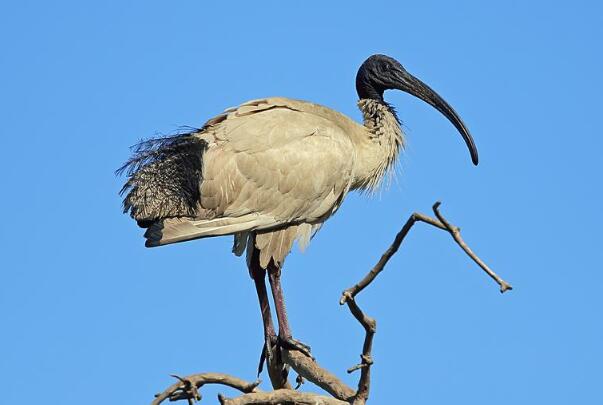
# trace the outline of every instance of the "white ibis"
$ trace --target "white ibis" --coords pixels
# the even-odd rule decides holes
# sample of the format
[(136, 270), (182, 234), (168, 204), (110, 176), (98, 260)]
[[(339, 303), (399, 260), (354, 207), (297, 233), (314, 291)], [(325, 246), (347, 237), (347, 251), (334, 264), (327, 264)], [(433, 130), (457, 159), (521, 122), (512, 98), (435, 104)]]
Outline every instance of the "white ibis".
[[(202, 128), (174, 136), (144, 141), (136, 146), (133, 157), (119, 170), (127, 172), (128, 179), (123, 188), (125, 210), (144, 228), (147, 248), (213, 236), (234, 235), (233, 253), (240, 255), (246, 250), (248, 268), (257, 290), (263, 320), (266, 348), (275, 343), (308, 353), (308, 347), (293, 339), (288, 323), (280, 282), (281, 268), (296, 239), (303, 248), (325, 221), (337, 211), (348, 192), (355, 190), (374, 190), (394, 163), (404, 144), (404, 137), (395, 111), (383, 98), (384, 90), (397, 89), (418, 97), (442, 113), (459, 131), (468, 147), (474, 165), (478, 164), (478, 153), (469, 131), (453, 108), (428, 86), (406, 71), (399, 62), (385, 55), (372, 55), (361, 65), (356, 78), (356, 87), (364, 123), (360, 124), (338, 112), (314, 103), (278, 97), (253, 100), (227, 110), (206, 122)], [(269, 277), (279, 325), (278, 338), (273, 327), (265, 282), (266, 272)]]

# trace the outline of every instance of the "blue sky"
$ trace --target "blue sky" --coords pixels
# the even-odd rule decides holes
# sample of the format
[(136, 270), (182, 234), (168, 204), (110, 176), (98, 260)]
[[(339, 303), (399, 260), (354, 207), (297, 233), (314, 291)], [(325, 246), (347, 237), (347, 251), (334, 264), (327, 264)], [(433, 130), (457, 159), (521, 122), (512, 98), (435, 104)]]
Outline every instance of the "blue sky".
[[(372, 53), (390, 54), (449, 101), (471, 129), (480, 152), (480, 166), (473, 167), (457, 131), (434, 109), (404, 93), (388, 92), (385, 98), (397, 107), (407, 133), (408, 147), (400, 161), (398, 181), (372, 199), (352, 194), (302, 255), (296, 248), (286, 263), (283, 282), (294, 335), (310, 345), (320, 362), (353, 383), (343, 370), (357, 362), (363, 336), (347, 310), (336, 305), (341, 291), (358, 280), (378, 258), (412, 211), (429, 212), (432, 202), (442, 199), (444, 215), (462, 228), (465, 240), (516, 289), (504, 296), (443, 232), (418, 224), (385, 272), (358, 301), (379, 322), (371, 403), (461, 404), (603, 404), (599, 388), (603, 363), (601, 211), (601, 122), (603, 10), (597, 2), (344, 2), (251, 2), (213, 4), (191, 1), (72, 2), (6, 1), (0, 5), (0, 73), (2, 224), (0, 228), (0, 379), (4, 404), (30, 403), (31, 397), (62, 404), (146, 403), (173, 380), (167, 375), (222, 370), (253, 381), (262, 338), (256, 295), (243, 260), (230, 255), (231, 238), (218, 238), (145, 250), (140, 230), (122, 213), (118, 191), (123, 181), (113, 173), (128, 156), (128, 147), (141, 138), (174, 131), (181, 125), (197, 126), (223, 109), (253, 98), (276, 95), (312, 100), (358, 118), (354, 79), (359, 64)], [(208, 404), (216, 390), (206, 389)]]

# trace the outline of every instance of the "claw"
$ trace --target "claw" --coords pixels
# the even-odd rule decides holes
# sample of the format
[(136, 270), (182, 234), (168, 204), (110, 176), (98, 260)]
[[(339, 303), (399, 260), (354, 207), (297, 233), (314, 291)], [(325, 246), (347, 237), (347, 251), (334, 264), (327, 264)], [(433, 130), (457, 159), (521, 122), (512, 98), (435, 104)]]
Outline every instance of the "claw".
[(300, 352), (306, 356), (314, 360), (314, 358), (311, 354), (311, 348), (303, 343), (291, 337), (282, 338), (284, 337), (278, 337), (278, 345), (283, 348), (289, 350), (295, 350)]
[(267, 355), (267, 345), (266, 342), (263, 346), (260, 357), (258, 367), (257, 376), (259, 377), (263, 370), (264, 363), (266, 359)]
[(296, 378), (296, 382), (297, 384), (295, 388), (293, 389), (297, 390), (303, 385), (305, 381), (303, 377), (299, 374), (298, 374)]
[(313, 360), (315, 360), (311, 353), (311, 347), (291, 337), (283, 338), (284, 337), (269, 336), (265, 341), (261, 353), (258, 365), (258, 376), (261, 374), (264, 368), (264, 364), (274, 358), (273, 356), (277, 354), (277, 361), (280, 361), (280, 350), (274, 350), (283, 348), (282, 349), (298, 351)]
[(274, 349), (278, 344), (278, 338), (275, 336), (271, 336), (266, 338), (262, 349), (258, 366), (258, 377), (262, 373), (264, 364), (267, 360), (268, 361), (273, 358), (274, 354)]

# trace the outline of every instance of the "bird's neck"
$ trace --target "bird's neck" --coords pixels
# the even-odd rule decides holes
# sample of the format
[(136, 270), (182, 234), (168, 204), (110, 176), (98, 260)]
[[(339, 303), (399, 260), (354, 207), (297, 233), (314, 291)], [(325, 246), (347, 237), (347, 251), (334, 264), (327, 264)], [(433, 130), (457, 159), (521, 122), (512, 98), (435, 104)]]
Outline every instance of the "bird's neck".
[(358, 167), (353, 188), (371, 191), (375, 190), (381, 183), (386, 174), (390, 171), (398, 156), (399, 152), (404, 146), (404, 138), (400, 123), (392, 107), (383, 101), (372, 99), (359, 99), (358, 106), (363, 115), (364, 126), (367, 131), (367, 137), (359, 148)]

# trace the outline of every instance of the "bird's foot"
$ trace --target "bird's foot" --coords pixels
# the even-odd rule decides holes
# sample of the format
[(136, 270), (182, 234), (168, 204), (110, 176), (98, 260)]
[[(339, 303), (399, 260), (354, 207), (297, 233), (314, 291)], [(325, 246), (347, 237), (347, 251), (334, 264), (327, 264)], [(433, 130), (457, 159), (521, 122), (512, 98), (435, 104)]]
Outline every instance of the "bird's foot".
[(258, 365), (258, 377), (261, 373), (264, 368), (264, 362), (268, 361), (269, 362), (273, 360), (277, 354), (277, 352), (280, 357), (279, 346), (279, 338), (275, 335), (266, 336), (264, 340), (264, 345), (262, 348), (262, 352), (260, 355), (260, 362)]
[(292, 350), (298, 351), (313, 360), (315, 359), (311, 354), (311, 347), (295, 339), (290, 336), (286, 337), (276, 336), (273, 335), (266, 338), (262, 349), (258, 366), (258, 377), (261, 373), (265, 362), (275, 358), (280, 362), (281, 349)]
[(279, 336), (277, 345), (281, 348), (289, 350), (295, 350), (300, 352), (306, 356), (314, 360), (314, 358), (311, 354), (311, 347), (295, 339), (290, 336), (285, 337)]
[(278, 345), (278, 338), (276, 335), (272, 335), (266, 337), (261, 353), (259, 362), (258, 367), (258, 376), (260, 375), (263, 369), (264, 363), (266, 361), (270, 361), (274, 356), (276, 352)]

